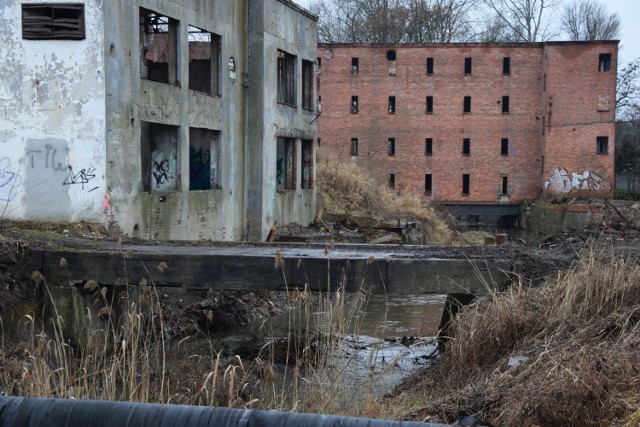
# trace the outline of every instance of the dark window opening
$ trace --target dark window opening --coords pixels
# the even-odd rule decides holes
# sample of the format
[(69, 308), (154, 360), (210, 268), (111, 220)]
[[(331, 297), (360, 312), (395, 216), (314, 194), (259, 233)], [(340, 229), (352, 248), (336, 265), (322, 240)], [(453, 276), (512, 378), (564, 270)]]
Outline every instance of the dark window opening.
[(396, 107), (396, 101), (395, 96), (389, 96), (388, 108), (388, 112), (391, 114), (395, 113)]
[(428, 195), (432, 194), (432, 174), (425, 174), (425, 193)]
[(301, 176), (301, 185), (302, 189), (310, 189), (314, 188), (314, 182), (313, 159), (314, 155), (313, 146), (313, 140), (302, 140), (302, 145), (301, 168), (302, 173)]
[(503, 60), (503, 75), (509, 75), (510, 73), (510, 57), (504, 57)]
[(292, 106), (296, 106), (296, 69), (297, 57), (279, 49), (277, 52), (277, 101), (280, 103), (287, 104)]
[(141, 78), (157, 82), (174, 85), (178, 84), (178, 57), (177, 52), (179, 28), (179, 21), (150, 10), (140, 8), (139, 13), (140, 30)]
[(320, 147), (321, 145), (321, 138), (317, 138), (317, 146)]
[(434, 58), (430, 57), (431, 58), (427, 58), (426, 67), (426, 71), (427, 75), (432, 75), (434, 72)]
[(319, 57), (317, 57), (316, 62), (319, 68), (321, 67), (321, 58)]
[(506, 156), (508, 156), (509, 152), (509, 142), (508, 138), (502, 138), (501, 141), (501, 155)]
[(354, 75), (358, 75), (359, 71), (359, 60), (357, 57), (353, 57), (351, 61), (351, 73)]
[[(193, 26), (188, 26), (189, 36), (189, 89), (195, 91), (202, 92), (211, 95), (220, 95), (220, 57), (221, 41), (220, 36)], [(233, 65), (235, 68), (235, 61)]]
[(508, 193), (508, 179), (507, 175), (502, 175), (501, 178), (501, 188), (500, 186), (501, 195), (507, 195)]
[(510, 109), (509, 100), (509, 96), (503, 96), (502, 99), (502, 113), (509, 113)]
[(359, 109), (358, 108), (358, 96), (352, 96), (351, 99), (351, 113), (358, 113)]
[(52, 39), (81, 40), (85, 38), (84, 5), (76, 3), (60, 4), (22, 4), (22, 38), (29, 40), (48, 40)]
[(426, 99), (426, 113), (428, 114), (432, 114), (433, 112), (433, 96), (427, 96)]
[(546, 91), (546, 83), (547, 79), (546, 78), (546, 74), (544, 74), (543, 77), (543, 91)]
[(276, 188), (279, 190), (288, 190), (295, 189), (296, 183), (296, 172), (295, 161), (296, 157), (295, 148), (295, 139), (291, 138), (277, 138), (276, 157)]
[(463, 109), (464, 113), (470, 113), (471, 111), (471, 97), (469, 96), (465, 96), (464, 99), (464, 105)]
[(599, 57), (599, 64), (598, 71), (601, 72), (607, 72), (611, 70), (611, 54), (600, 54)]
[(467, 57), (465, 58), (464, 67), (464, 73), (465, 75), (469, 75), (472, 74), (472, 59), (471, 57)]
[(394, 50), (388, 50), (386, 56), (387, 60), (390, 61), (395, 61), (396, 59), (396, 51)]
[(312, 61), (302, 60), (302, 108), (309, 110), (314, 110), (314, 89), (313, 85), (314, 79), (314, 65)]
[(464, 138), (463, 141), (463, 147), (462, 154), (466, 156), (469, 156), (470, 154), (470, 139), (468, 138)]
[(608, 137), (602, 136), (600, 136), (596, 138), (596, 142), (597, 146), (596, 149), (596, 153), (604, 155), (608, 154)]
[(357, 156), (358, 154), (358, 139), (356, 138), (352, 138), (351, 141), (351, 156)]
[(189, 188), (191, 191), (198, 190), (208, 190), (214, 188), (220, 188), (219, 177), (219, 141), (218, 132), (206, 129), (194, 128), (189, 128), (189, 171), (190, 183)]
[(390, 156), (394, 156), (395, 154), (395, 138), (388, 138), (387, 151), (388, 155)]
[(470, 175), (468, 174), (463, 174), (462, 179), (462, 194), (465, 195), (469, 195), (470, 193)]
[(427, 156), (431, 156), (433, 153), (433, 142), (432, 138), (426, 138), (425, 143), (425, 155)]
[(147, 192), (154, 191), (174, 191), (179, 189), (179, 155), (180, 151), (179, 146), (179, 127), (147, 122), (141, 122), (141, 165), (143, 190)]
[(388, 184), (390, 189), (393, 190), (395, 189), (395, 174), (389, 174), (388, 179)]

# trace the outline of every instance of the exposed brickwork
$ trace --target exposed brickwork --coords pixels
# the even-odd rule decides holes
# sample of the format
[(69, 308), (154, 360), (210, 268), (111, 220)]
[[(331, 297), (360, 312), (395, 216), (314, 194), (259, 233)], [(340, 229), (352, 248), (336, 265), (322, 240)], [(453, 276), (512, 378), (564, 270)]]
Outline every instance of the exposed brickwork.
[[(432, 194), (424, 196), (443, 202), (476, 203), (518, 202), (539, 198), (547, 181), (567, 182), (556, 173), (551, 181), (550, 174), (553, 168), (565, 168), (570, 180), (572, 172), (582, 173), (587, 170), (602, 177), (613, 177), (614, 139), (615, 65), (618, 42), (590, 43), (401, 45), (318, 45), (321, 64), (320, 90), (322, 113), (319, 119), (319, 136), (322, 142), (345, 161), (354, 161), (378, 174), (381, 184), (387, 185), (389, 174), (395, 174), (395, 189), (402, 191), (414, 191), (424, 194), (425, 174), (432, 174)], [(600, 53), (612, 53), (611, 70), (606, 73), (597, 71)], [(608, 155), (596, 155), (596, 136), (609, 136)], [(462, 174), (470, 174), (470, 193), (464, 196), (462, 191)], [(433, 155), (425, 156), (425, 138), (433, 139)], [(395, 137), (395, 155), (388, 156), (387, 140)], [(358, 114), (351, 114), (351, 96), (358, 96)], [(358, 138), (358, 156), (350, 156), (352, 138)], [(433, 96), (433, 113), (426, 114), (426, 96)], [(471, 113), (463, 112), (465, 96), (471, 96)], [(465, 58), (472, 58), (472, 73), (465, 76)], [(505, 174), (508, 179), (507, 196), (501, 194), (502, 178)], [(510, 74), (503, 75), (503, 60), (510, 57)], [(501, 155), (501, 141), (508, 137), (508, 155)], [(463, 155), (463, 141), (470, 138), (470, 155)], [(395, 97), (395, 114), (388, 113), (390, 95)], [(433, 75), (427, 75), (427, 58), (433, 58)], [(509, 96), (509, 113), (502, 113), (503, 99)], [(387, 61), (387, 50), (396, 50), (396, 61)], [(550, 126), (548, 118), (548, 96), (553, 96)], [(358, 58), (358, 74), (352, 74), (352, 58)], [(606, 107), (606, 94), (610, 97), (611, 111), (597, 111)], [(597, 192), (606, 195), (610, 190)]]

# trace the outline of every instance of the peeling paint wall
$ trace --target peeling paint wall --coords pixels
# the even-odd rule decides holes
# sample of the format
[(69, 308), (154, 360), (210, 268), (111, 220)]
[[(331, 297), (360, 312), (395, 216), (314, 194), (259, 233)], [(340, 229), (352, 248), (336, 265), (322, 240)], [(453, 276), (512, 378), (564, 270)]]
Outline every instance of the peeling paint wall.
[[(77, 220), (100, 220), (103, 210), (101, 203), (106, 190), (105, 105), (102, 15), (102, 0), (84, 1), (85, 40), (26, 40), (22, 38), (22, 2), (17, 0), (0, 0), (0, 217), (19, 219)], [(61, 1), (46, 1), (53, 5)]]

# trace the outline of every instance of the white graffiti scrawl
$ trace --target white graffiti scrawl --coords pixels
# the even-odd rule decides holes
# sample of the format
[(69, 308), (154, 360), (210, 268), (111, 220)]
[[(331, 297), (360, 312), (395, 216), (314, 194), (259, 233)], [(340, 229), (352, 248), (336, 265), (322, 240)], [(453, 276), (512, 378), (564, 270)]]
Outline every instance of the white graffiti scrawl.
[(610, 184), (602, 179), (601, 177), (591, 171), (587, 170), (580, 174), (573, 171), (570, 178), (565, 168), (553, 168), (549, 175), (549, 180), (545, 182), (544, 188), (553, 192), (566, 194), (574, 190), (582, 191), (587, 190), (602, 190), (607, 191), (611, 189)]

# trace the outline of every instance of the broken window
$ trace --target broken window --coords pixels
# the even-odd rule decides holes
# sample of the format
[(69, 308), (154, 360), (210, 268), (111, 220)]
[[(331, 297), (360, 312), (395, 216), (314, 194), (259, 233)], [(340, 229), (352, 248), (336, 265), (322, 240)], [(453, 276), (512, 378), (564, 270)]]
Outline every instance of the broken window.
[(394, 50), (388, 50), (386, 56), (388, 61), (395, 61), (396, 59), (396, 51)]
[(388, 138), (388, 140), (387, 151), (389, 156), (394, 156), (395, 154), (395, 138)]
[(509, 142), (508, 138), (502, 138), (501, 141), (501, 155), (506, 156), (508, 156), (509, 152)]
[(351, 61), (351, 73), (354, 75), (358, 75), (359, 71), (359, 60), (357, 57), (353, 57)]
[(220, 187), (219, 176), (219, 141), (218, 132), (208, 129), (190, 128), (189, 133), (189, 184), (190, 191), (199, 190), (207, 190)]
[(432, 154), (433, 142), (432, 138), (426, 138), (425, 143), (425, 155), (427, 156), (431, 156)]
[(608, 154), (608, 137), (604, 136), (600, 136), (596, 138), (596, 142), (597, 146), (596, 149), (596, 153), (604, 155)]
[(470, 175), (468, 174), (463, 174), (462, 179), (462, 194), (465, 195), (469, 195), (470, 193)]
[(301, 185), (302, 189), (311, 189), (314, 187), (313, 172), (313, 140), (302, 140), (301, 172), (302, 170), (301, 179), (302, 180)]
[(471, 97), (469, 96), (465, 96), (464, 98), (463, 109), (464, 113), (470, 113), (471, 111)]
[(504, 57), (503, 60), (503, 75), (509, 75), (510, 73), (510, 57)]
[(139, 13), (140, 30), (141, 78), (162, 83), (176, 85), (178, 82), (178, 59), (177, 54), (179, 21), (150, 10), (140, 8)]
[(508, 193), (508, 179), (507, 175), (502, 175), (501, 178), (501, 185), (500, 189), (501, 195), (507, 195)]
[(22, 38), (29, 40), (46, 40), (55, 39), (80, 40), (85, 38), (84, 5), (77, 3), (63, 3), (59, 4), (22, 4)]
[(425, 194), (429, 195), (432, 194), (432, 174), (425, 174)]
[(430, 57), (428, 57), (426, 63), (426, 71), (427, 75), (432, 75), (434, 72), (434, 58)]
[(309, 110), (314, 110), (314, 102), (313, 104), (314, 96), (313, 80), (314, 72), (314, 65), (312, 61), (302, 60), (302, 108)]
[(509, 113), (510, 109), (509, 100), (509, 96), (503, 96), (502, 99), (502, 113)]
[(389, 189), (393, 190), (394, 188), (395, 190), (395, 174), (389, 174), (388, 177), (388, 181)]
[(432, 114), (433, 112), (433, 96), (427, 96), (426, 99), (426, 113), (428, 114)]
[(352, 96), (351, 99), (351, 113), (356, 114), (354, 113), (358, 113), (358, 96)]
[(611, 70), (611, 55), (612, 54), (609, 53), (605, 54), (600, 54), (599, 57), (599, 64), (598, 71), (601, 72), (607, 72)]
[(470, 75), (472, 72), (472, 58), (470, 57), (466, 57), (464, 63), (464, 74), (466, 75)]
[(358, 139), (356, 138), (352, 138), (351, 141), (351, 156), (357, 156), (358, 154)]
[(463, 147), (462, 154), (466, 156), (469, 156), (470, 154), (470, 138), (464, 138), (463, 141)]
[(188, 28), (189, 52), (189, 89), (191, 90), (205, 93), (209, 95), (220, 95), (220, 58), (221, 40), (220, 36), (190, 25)]
[(179, 189), (179, 163), (178, 159), (179, 151), (179, 127), (147, 122), (143, 121), (141, 125), (141, 146), (142, 180), (144, 191), (174, 191)]
[(296, 106), (296, 67), (297, 57), (281, 50), (277, 50), (277, 101), (280, 103), (287, 104), (292, 106)]
[(295, 179), (296, 172), (295, 163), (296, 156), (295, 149), (295, 139), (291, 138), (277, 138), (276, 157), (276, 188), (279, 190), (288, 190), (295, 189), (296, 184)]
[(396, 105), (396, 101), (395, 96), (389, 96), (388, 108), (388, 112), (391, 114), (393, 114), (395, 113)]

